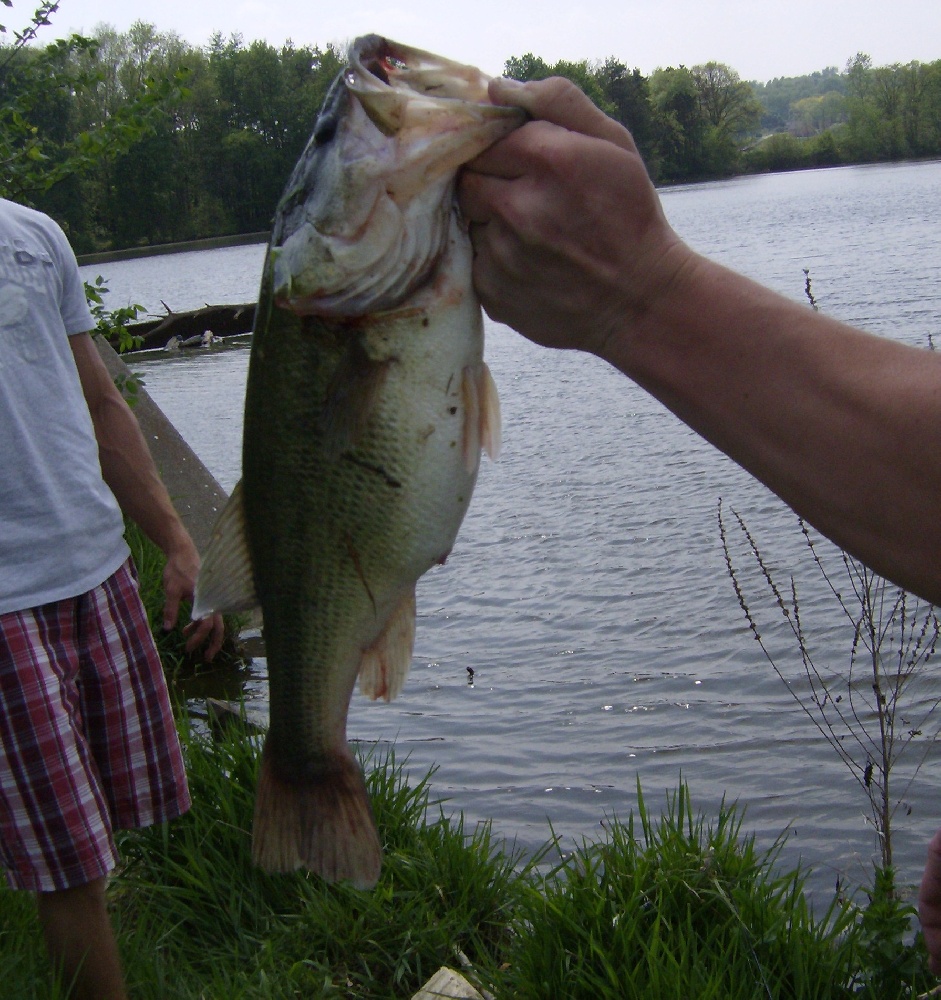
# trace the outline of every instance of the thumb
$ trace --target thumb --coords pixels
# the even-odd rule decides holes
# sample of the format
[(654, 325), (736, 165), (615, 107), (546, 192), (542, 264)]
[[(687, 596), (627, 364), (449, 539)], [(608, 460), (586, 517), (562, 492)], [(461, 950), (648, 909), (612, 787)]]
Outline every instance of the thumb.
[(532, 118), (547, 121), (571, 131), (611, 142), (635, 154), (637, 149), (630, 132), (623, 126), (606, 115), (573, 82), (561, 77), (552, 77), (545, 80), (522, 82), (507, 78), (493, 78), (489, 85), (489, 97), (494, 104), (516, 106), (525, 110)]

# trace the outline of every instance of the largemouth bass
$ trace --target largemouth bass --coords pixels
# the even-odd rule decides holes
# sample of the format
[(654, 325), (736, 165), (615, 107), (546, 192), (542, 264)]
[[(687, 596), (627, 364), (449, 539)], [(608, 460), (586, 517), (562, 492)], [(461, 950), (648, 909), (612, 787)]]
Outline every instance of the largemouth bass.
[(371, 887), (380, 875), (381, 849), (362, 774), (346, 742), (346, 719), (355, 681), (370, 698), (395, 698), (410, 666), (415, 628), (415, 583), (424, 572), (447, 559), (472, 496), (482, 447), (495, 457), (501, 435), (497, 394), (483, 359), (482, 313), (471, 286), (472, 249), (454, 204), (457, 169), (522, 122), (522, 112), (489, 104), (486, 78), (478, 70), (371, 35), (352, 44), (348, 65), (331, 89), (277, 209), (261, 282), (246, 391), (242, 479), (219, 520), (199, 579), (194, 614), (262, 607), (270, 689), (270, 725), (263, 751), (254, 813), (253, 858), (266, 871), (307, 868), (330, 880)]

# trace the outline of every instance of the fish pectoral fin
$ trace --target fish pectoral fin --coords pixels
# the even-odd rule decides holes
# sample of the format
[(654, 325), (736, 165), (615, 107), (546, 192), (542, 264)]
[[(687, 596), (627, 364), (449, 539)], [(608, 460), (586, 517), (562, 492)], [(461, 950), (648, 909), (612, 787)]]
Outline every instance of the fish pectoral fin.
[(323, 431), (324, 443), (330, 455), (335, 458), (357, 445), (364, 432), (384, 386), (392, 359), (372, 360), (359, 342), (353, 339), (342, 363), (338, 367), (327, 390), (323, 413)]
[(302, 869), (312, 871), (331, 883), (347, 881), (360, 890), (376, 885), (381, 869), (381, 847), (362, 771), (347, 747), (332, 755), (318, 775), (307, 777), (280, 774), (266, 738), (259, 774), (253, 823), (252, 854), (254, 863), (267, 872), (286, 872)]
[(254, 576), (246, 539), (241, 480), (234, 489), (213, 530), (209, 545), (203, 557), (196, 588), (192, 612), (194, 620), (214, 612), (227, 613), (252, 610), (259, 605), (254, 586)]
[(400, 603), (388, 620), (380, 636), (363, 654), (359, 674), (360, 691), (372, 700), (382, 698), (388, 702), (396, 698), (403, 688), (411, 663), (415, 633), (416, 598), (414, 588)]
[(464, 404), (464, 424), (463, 449), (465, 468), (471, 474), (476, 471), (481, 448), (486, 451), (491, 460), (496, 461), (501, 447), (501, 418), (498, 391), (486, 362), (481, 362), (479, 366), (464, 368), (462, 380), (462, 393)]
[(496, 461), (499, 457), (502, 441), (502, 424), (499, 397), (497, 387), (487, 364), (482, 361), (478, 374), (479, 395), (481, 400), (481, 439), (482, 447), (492, 461)]

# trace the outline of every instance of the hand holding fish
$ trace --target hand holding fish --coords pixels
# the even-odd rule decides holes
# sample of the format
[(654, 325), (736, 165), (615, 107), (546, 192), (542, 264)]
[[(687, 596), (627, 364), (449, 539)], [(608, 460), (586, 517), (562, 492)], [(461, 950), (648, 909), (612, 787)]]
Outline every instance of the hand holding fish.
[(765, 483), (819, 530), (884, 576), (935, 603), (941, 603), (941, 529), (925, 537), (925, 525), (937, 523), (937, 498), (941, 493), (941, 459), (926, 472), (926, 457), (937, 452), (933, 429), (941, 422), (941, 357), (862, 332), (770, 290), (692, 251), (669, 226), (635, 147), (621, 126), (605, 117), (574, 85), (558, 79), (522, 84), (492, 81), (491, 98), (524, 107), (535, 119), (491, 147), (466, 167), (459, 191), (460, 207), (471, 224), (475, 287), (487, 312), (543, 345), (584, 349), (601, 356), (656, 396), (690, 426)]
[(644, 316), (690, 254), (669, 226), (629, 131), (600, 111), (573, 83), (558, 78), (523, 84), (508, 80), (492, 80), (489, 93), (494, 102), (522, 107), (535, 119), (480, 155), (464, 169), (458, 196), (475, 249), (474, 282), (486, 312), (546, 346), (575, 347), (602, 354), (607, 340), (633, 316)]
[[(176, 625), (181, 601), (192, 600), (198, 575), (200, 560), (195, 545), (185, 532), (168, 552), (163, 577), (163, 585), (165, 597), (163, 612), (163, 628), (168, 631)], [(201, 648), (203, 652), (203, 658), (209, 663), (220, 650), (224, 639), (224, 626), (221, 614), (212, 614), (195, 621), (188, 623), (183, 630), (187, 638), (185, 649), (189, 653)]]

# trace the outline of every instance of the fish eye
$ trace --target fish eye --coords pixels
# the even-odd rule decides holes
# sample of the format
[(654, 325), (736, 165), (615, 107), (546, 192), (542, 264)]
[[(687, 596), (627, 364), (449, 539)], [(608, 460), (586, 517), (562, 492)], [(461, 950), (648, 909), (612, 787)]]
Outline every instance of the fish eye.
[(335, 116), (326, 116), (320, 118), (316, 124), (313, 137), (316, 145), (321, 146), (326, 145), (334, 139), (338, 128), (338, 123)]

